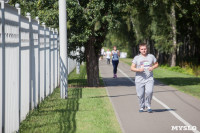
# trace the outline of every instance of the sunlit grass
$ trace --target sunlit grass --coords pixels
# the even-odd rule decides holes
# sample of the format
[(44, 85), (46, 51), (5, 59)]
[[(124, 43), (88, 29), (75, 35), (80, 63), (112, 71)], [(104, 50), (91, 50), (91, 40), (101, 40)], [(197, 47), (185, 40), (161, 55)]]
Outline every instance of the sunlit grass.
[[(171, 68), (166, 68), (166, 66), (164, 67), (160, 67), (154, 70), (154, 78), (166, 84), (174, 87), (181, 91), (197, 97), (200, 98), (200, 78), (190, 74), (191, 75), (187, 74), (186, 75), (183, 71), (182, 73), (183, 69), (181, 72), (177, 72), (173, 70), (169, 69)], [(128, 58), (124, 59), (121, 59), (119, 60), (129, 65), (133, 64), (132, 63), (132, 59)]]
[(81, 74), (79, 75), (76, 74), (75, 71), (70, 74), (69, 79), (69, 84), (77, 87), (69, 87), (68, 95), (68, 99), (60, 99), (60, 89), (56, 88), (52, 95), (48, 97), (40, 104), (38, 109), (36, 109), (30, 113), (28, 117), (21, 123), (19, 132), (24, 133), (33, 133), (31, 132), (38, 133), (75, 133), (73, 132), (82, 133), (117, 133), (121, 132), (121, 130), (114, 113), (113, 109), (106, 92), (105, 88), (99, 87), (101, 88), (97, 88), (81, 87), (82, 86), (86, 86), (86, 70), (82, 65), (81, 70)]

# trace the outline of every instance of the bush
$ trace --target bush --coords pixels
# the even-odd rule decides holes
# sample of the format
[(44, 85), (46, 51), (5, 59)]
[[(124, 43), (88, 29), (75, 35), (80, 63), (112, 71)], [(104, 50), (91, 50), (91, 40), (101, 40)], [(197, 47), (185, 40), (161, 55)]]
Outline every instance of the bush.
[(185, 65), (184, 67), (177, 66), (173, 67), (169, 67), (168, 65), (163, 65), (159, 66), (162, 67), (162, 68), (177, 72), (191, 75), (200, 76), (200, 66), (196, 66), (190, 67), (189, 65)]

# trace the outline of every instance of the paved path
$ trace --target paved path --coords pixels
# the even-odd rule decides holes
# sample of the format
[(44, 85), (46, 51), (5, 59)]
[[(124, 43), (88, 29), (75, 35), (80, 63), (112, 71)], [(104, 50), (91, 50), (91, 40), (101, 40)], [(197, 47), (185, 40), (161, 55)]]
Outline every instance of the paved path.
[[(116, 79), (112, 78), (113, 74), (112, 73), (112, 65), (107, 65), (105, 60), (101, 60), (99, 64), (100, 64), (100, 72), (106, 86), (109, 97), (113, 105), (114, 109), (122, 130), (122, 132), (127, 133), (172, 133), (170, 132), (177, 133), (190, 133), (194, 132), (199, 133), (200, 129), (200, 100), (191, 96), (178, 91), (171, 87), (160, 83), (156, 81), (154, 89), (154, 96), (152, 102), (152, 107), (153, 113), (149, 113), (145, 112), (141, 113), (138, 112), (139, 106), (134, 84), (134, 77), (135, 73), (130, 71), (130, 66), (121, 62), (119, 63), (118, 72), (118, 78)], [(180, 130), (181, 129), (172, 131), (172, 126), (192, 126), (196, 126), (198, 130), (194, 131), (190, 131)]]

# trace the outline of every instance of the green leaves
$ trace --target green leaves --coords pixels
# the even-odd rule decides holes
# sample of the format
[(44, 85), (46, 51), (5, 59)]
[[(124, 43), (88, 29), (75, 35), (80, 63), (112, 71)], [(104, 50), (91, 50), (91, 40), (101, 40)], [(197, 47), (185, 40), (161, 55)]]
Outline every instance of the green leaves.
[[(152, 47), (156, 49), (152, 51), (171, 54), (173, 48), (172, 42), (174, 35), (172, 28), (172, 22), (175, 22), (177, 34), (176, 32), (177, 47), (185, 52), (185, 57), (191, 56), (195, 57), (200, 49), (199, 43), (200, 41), (200, 0), (178, 0), (174, 1), (162, 0), (90, 0), (67, 0), (67, 17), (68, 41), (69, 45), (68, 50), (73, 51), (78, 47), (87, 46), (88, 42), (92, 37), (93, 41), (93, 44), (96, 50), (97, 55), (104, 43), (109, 46), (118, 45), (118, 48), (125, 48), (132, 50), (138, 43), (146, 41), (150, 42)], [(18, 2), (21, 6), (23, 16), (27, 11), (31, 13), (32, 18), (39, 16), (41, 22), (45, 22), (47, 26), (58, 28), (59, 26), (58, 18), (59, 14), (58, 9), (58, 0), (10, 0), (10, 4), (14, 6)], [(172, 5), (175, 5), (175, 18), (172, 17), (171, 10)], [(84, 54), (82, 55), (84, 60)]]

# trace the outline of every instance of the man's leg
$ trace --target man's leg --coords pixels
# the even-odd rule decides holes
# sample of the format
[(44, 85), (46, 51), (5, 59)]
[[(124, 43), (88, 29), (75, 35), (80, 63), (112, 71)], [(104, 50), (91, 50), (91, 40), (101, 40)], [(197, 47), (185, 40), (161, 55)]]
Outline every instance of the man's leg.
[(139, 83), (135, 83), (136, 87), (136, 90), (139, 101), (139, 105), (141, 109), (142, 107), (144, 110), (145, 106), (145, 87), (144, 89), (145, 85), (146, 84)]
[(151, 108), (151, 102), (153, 94), (154, 81), (152, 80), (150, 81), (148, 81), (145, 85), (145, 105), (147, 108)]

